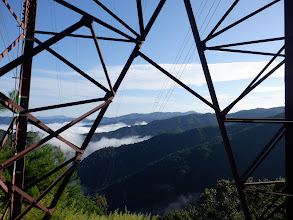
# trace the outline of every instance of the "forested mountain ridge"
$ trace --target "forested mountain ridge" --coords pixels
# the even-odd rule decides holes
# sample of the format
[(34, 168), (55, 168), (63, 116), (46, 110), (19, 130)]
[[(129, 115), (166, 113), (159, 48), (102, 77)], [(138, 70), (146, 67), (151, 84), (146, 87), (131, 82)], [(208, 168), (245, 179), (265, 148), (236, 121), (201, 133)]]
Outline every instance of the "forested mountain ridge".
[[(181, 196), (195, 195), (200, 193), (205, 187), (215, 187), (216, 181), (223, 178), (232, 180), (232, 176), (228, 161), (221, 138), (215, 137), (210, 141), (195, 145), (189, 145), (191, 147), (180, 150), (170, 154), (154, 162), (149, 164), (140, 171), (124, 177), (99, 190), (99, 192), (105, 195), (109, 202), (110, 208), (127, 206), (130, 210), (156, 213), (160, 213), (168, 207), (170, 203), (174, 202)], [(279, 126), (254, 125), (250, 125), (246, 127), (242, 127), (241, 131), (235, 129), (230, 136), (233, 151), (240, 174), (244, 171), (268, 141), (270, 137), (275, 133)], [(283, 164), (279, 161), (283, 161), (284, 153), (282, 140), (276, 147), (274, 151), (255, 172), (253, 176), (256, 179), (275, 179), (284, 175)]]
[[(101, 133), (95, 133), (91, 141), (99, 141), (102, 137), (111, 138), (121, 138), (133, 136), (153, 136), (165, 133), (178, 133), (189, 130), (195, 128), (205, 127), (210, 126), (217, 126), (217, 121), (214, 113), (207, 113), (205, 114), (190, 114), (171, 118), (162, 120), (157, 120), (153, 121), (146, 125), (138, 125), (129, 127), (125, 127), (118, 129), (114, 131)], [(268, 117), (273, 116), (280, 113), (284, 111), (284, 107), (276, 107), (274, 108), (266, 109), (260, 108), (249, 110), (244, 110), (234, 113), (228, 115), (227, 117), (240, 117), (255, 118)]]
[[(231, 179), (232, 177), (224, 147), (217, 127), (195, 128), (179, 134), (162, 134), (140, 143), (114, 148), (101, 149), (83, 160), (77, 170), (83, 187), (90, 194), (97, 192), (105, 194), (111, 208), (118, 207), (122, 208), (126, 205), (131, 211), (140, 211), (156, 213), (165, 209), (171, 202), (176, 200), (181, 195), (200, 193), (205, 187), (214, 187), (217, 180), (222, 178)], [(228, 127), (229, 138), (231, 138), (232, 148), (241, 174), (249, 164), (261, 150), (280, 125), (260, 124), (235, 124)], [(282, 164), (265, 162), (255, 173), (255, 178), (275, 178), (283, 175)], [(276, 146), (276, 152), (270, 156), (266, 161), (282, 161), (283, 156), (282, 141), (279, 146)]]
[[(78, 175), (82, 182), (86, 183), (84, 185), (88, 191), (102, 187), (106, 182), (110, 182), (138, 171), (145, 167), (148, 164), (160, 159), (169, 154), (200, 143), (205, 142), (219, 135), (219, 129), (216, 127), (209, 127), (205, 128), (198, 128), (190, 130), (180, 134), (164, 134), (156, 136), (146, 141), (130, 145), (126, 145), (116, 148), (104, 148), (93, 153), (81, 162), (77, 168)], [(97, 172), (97, 167), (102, 168)]]
[[(103, 117), (103, 118), (100, 124), (103, 125), (119, 123), (124, 123), (129, 125), (133, 125), (136, 123), (142, 122), (146, 122), (148, 123), (154, 120), (162, 120), (174, 117), (192, 114), (199, 114), (193, 111), (189, 111), (187, 112), (155, 112), (147, 114), (141, 114), (135, 113), (114, 117)], [(42, 122), (46, 124), (55, 123), (60, 123), (69, 122), (75, 119), (76, 118), (60, 115), (56, 115), (58, 116), (49, 116), (45, 117), (41, 116), (37, 116), (37, 118), (41, 120)], [(10, 124), (12, 120), (12, 117), (2, 117), (4, 116), (0, 117), (0, 124)], [(86, 118), (82, 121), (85, 122), (92, 123), (95, 121)]]

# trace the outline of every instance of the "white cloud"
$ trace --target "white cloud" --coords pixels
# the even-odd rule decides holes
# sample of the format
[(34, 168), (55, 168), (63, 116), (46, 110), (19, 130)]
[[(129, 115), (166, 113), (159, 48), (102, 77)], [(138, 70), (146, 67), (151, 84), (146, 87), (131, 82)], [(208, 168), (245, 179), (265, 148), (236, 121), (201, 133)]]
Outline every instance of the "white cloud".
[(261, 93), (264, 92), (271, 92), (284, 91), (284, 87), (278, 86), (259, 86), (255, 88), (254, 91), (257, 92)]
[(147, 140), (151, 138), (151, 136), (140, 137), (138, 136), (133, 136), (124, 138), (120, 139), (112, 138), (107, 138), (103, 137), (100, 141), (94, 142), (90, 142), (83, 158), (87, 157), (89, 155), (95, 151), (106, 147), (118, 147), (122, 145), (134, 144), (135, 143), (141, 142)]
[[(90, 142), (85, 153), (85, 157), (86, 157), (95, 151), (105, 147), (118, 147), (125, 144), (131, 144), (141, 142), (150, 138), (151, 136), (140, 137), (138, 136), (134, 136), (130, 137), (126, 137), (121, 139), (111, 138), (107, 138), (103, 137), (100, 141), (94, 142)], [(84, 125), (89, 125), (89, 123), (83, 123), (81, 122), (60, 134), (62, 137), (68, 140), (79, 147), (81, 146), (85, 137), (81, 134), (86, 134), (91, 129), (88, 127), (84, 127)], [(53, 145), (58, 146), (63, 151), (68, 158), (74, 156), (75, 151), (66, 144), (56, 138), (51, 139), (47, 142)], [(95, 133), (107, 132), (116, 130), (123, 127), (130, 126), (124, 123), (117, 123), (115, 124), (106, 125), (98, 127)], [(54, 123), (46, 125), (55, 131), (68, 123)], [(44, 138), (48, 134), (32, 125), (28, 125), (28, 131), (39, 132), (43, 135)], [(7, 130), (9, 125), (0, 124), (0, 129)], [(142, 122), (137, 124), (142, 124), (144, 125), (148, 123)]]
[(261, 96), (253, 96), (249, 95), (242, 100), (234, 106), (231, 112), (236, 112), (236, 111), (253, 109), (258, 108), (270, 108), (275, 107), (284, 106), (285, 99), (284, 98), (284, 94), (267, 94), (269, 95)]
[(129, 127), (131, 126), (124, 123), (119, 122), (119, 123), (107, 125), (100, 126), (97, 128), (95, 133), (99, 133), (106, 132), (114, 131), (124, 127)]
[(140, 122), (138, 122), (134, 124), (134, 126), (139, 125), (147, 125), (148, 123), (144, 121)]
[[(33, 78), (33, 85), (38, 91), (42, 95), (55, 94), (59, 83), (65, 96), (76, 93), (76, 96), (83, 97), (90, 94), (100, 93), (101, 90), (97, 88), (85, 79), (77, 75), (79, 77), (73, 77), (69, 80), (65, 76), (70, 76), (74, 75), (74, 72), (58, 72), (62, 79), (63, 74), (65, 80), (58, 82), (57, 76), (53, 78), (48, 76), (41, 77), (37, 76)], [(253, 78), (257, 75), (260, 70), (265, 66), (267, 62), (237, 62), (233, 63), (226, 63), (210, 64), (209, 66), (213, 81), (216, 82), (221, 82)], [(166, 76), (150, 64), (133, 64), (129, 70), (126, 84), (124, 89), (128, 90), (133, 89), (156, 90), (162, 89), (163, 83), (166, 78)], [(200, 64), (159, 64), (167, 71), (174, 67), (173, 75), (176, 76), (182, 65), (186, 66), (180, 79), (187, 84), (190, 85), (200, 86), (206, 83)], [(106, 79), (101, 69), (93, 69), (86, 72), (107, 87)], [(111, 66), (107, 68), (113, 84), (115, 82), (122, 68), (121, 66)], [(283, 77), (283, 69), (279, 68), (271, 77)], [(34, 72), (39, 73), (50, 73), (49, 75), (54, 75), (54, 71), (35, 69)], [(171, 87), (171, 83), (167, 84), (164, 89), (168, 89)], [(275, 61), (272, 66), (277, 65)], [(81, 91), (75, 92), (76, 89)]]
[[(169, 89), (173, 86), (173, 81), (168, 78), (158, 70), (149, 64), (133, 64), (130, 69), (110, 108), (117, 113), (111, 113), (107, 112), (107, 115), (119, 115), (133, 112), (150, 113), (154, 107), (158, 106), (165, 98), (165, 93), (169, 94)], [(59, 72), (59, 79), (55, 71), (47, 70), (34, 69), (33, 73), (30, 103), (30, 107), (37, 107), (100, 97), (104, 97), (104, 92), (88, 81), (74, 72)], [(251, 79), (255, 77), (261, 69), (265, 66), (266, 62), (237, 62), (233, 63), (226, 63), (210, 64), (211, 75), (214, 82), (223, 82), (236, 81), (242, 84), (240, 80)], [(180, 79), (200, 94), (210, 100), (205, 86), (199, 87), (205, 84), (205, 79), (200, 64), (184, 64), (185, 70)], [(183, 91), (180, 95), (183, 102), (168, 99), (168, 104), (166, 108), (169, 111), (186, 111), (193, 110), (201, 112), (206, 112), (212, 110), (208, 107), (202, 104), (197, 101), (195, 106), (188, 106), (191, 100), (186, 101), (187, 105), (184, 104), (185, 97), (191, 97), (183, 94)], [(231, 86), (225, 92), (224, 83), (214, 85), (220, 102), (231, 100), (239, 93), (236, 83)], [(60, 112), (47, 111), (43, 114), (55, 115), (53, 114), (64, 114), (75, 117), (89, 110), (97, 105), (96, 104), (83, 105), (73, 111), (74, 107), (70, 108), (58, 109)], [(93, 68), (86, 72), (107, 87), (107, 83), (102, 69)], [(108, 71), (113, 83), (121, 72), (122, 66), (109, 66)], [(257, 94), (261, 92), (281, 91), (281, 87), (262, 87), (258, 86), (255, 90)], [(168, 70), (173, 69), (173, 74), (176, 76), (182, 65), (164, 64), (160, 64), (164, 69)], [(4, 80), (0, 81), (0, 86), (3, 92), (9, 91), (8, 84)], [(283, 77), (283, 66), (270, 77)], [(154, 92), (163, 94), (160, 100), (156, 101), (158, 95)], [(270, 101), (269, 105), (277, 106), (277, 104)], [(279, 64), (275, 62), (271, 66)], [(228, 93), (233, 90), (234, 94)], [(175, 97), (173, 92), (171, 97)], [(141, 91), (143, 90), (152, 90), (150, 91)]]

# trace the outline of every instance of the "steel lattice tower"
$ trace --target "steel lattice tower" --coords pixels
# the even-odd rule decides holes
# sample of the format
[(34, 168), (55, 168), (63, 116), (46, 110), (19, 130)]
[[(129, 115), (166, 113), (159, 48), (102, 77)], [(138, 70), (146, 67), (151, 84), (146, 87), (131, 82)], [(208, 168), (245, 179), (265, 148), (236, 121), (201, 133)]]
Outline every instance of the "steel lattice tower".
[[(139, 56), (159, 70), (204, 103), (214, 110), (222, 136), (223, 141), (246, 219), (251, 218), (244, 191), (251, 191), (250, 185), (263, 184), (259, 183), (246, 184), (246, 181), (283, 136), (285, 136), (286, 154), (285, 162), (286, 166), (286, 189), (285, 193), (273, 192), (259, 192), (287, 197), (286, 202), (272, 210), (267, 209), (259, 219), (268, 219), (286, 205), (287, 219), (293, 219), (292, 201), (293, 191), (292, 155), (293, 133), (292, 123), (293, 119), (293, 94), (292, 90), (293, 78), (293, 29), (290, 25), (293, 18), (293, 1), (284, 0), (285, 10), (285, 35), (281, 37), (207, 47), (207, 42), (248, 19), (281, 1), (275, 0), (261, 8), (238, 20), (224, 28), (219, 30), (220, 26), (240, 0), (235, 0), (205, 39), (201, 39), (199, 33), (190, 0), (183, 0), (190, 25), (199, 56), (211, 99), (210, 102), (164, 69), (140, 50), (160, 12), (167, 0), (160, 0), (149, 21), (145, 21), (142, 10), (141, 0), (137, 0), (137, 14), (140, 32), (138, 33), (97, 0), (94, 0), (97, 4), (131, 33), (133, 37), (78, 8), (62, 0), (54, 0), (66, 8), (83, 16), (81, 20), (59, 33), (52, 32), (36, 31), (34, 27), (37, 4), (35, 0), (27, 0), (25, 4), (24, 22), (20, 21), (6, 0), (2, 0), (24, 32), (0, 55), (0, 61), (21, 39), (25, 38), (25, 49), (24, 54), (0, 68), (0, 77), (17, 67), (21, 65), (21, 80), (19, 88), (21, 100), (19, 105), (0, 92), (0, 103), (5, 106), (12, 112), (17, 114), (1, 140), (1, 149), (16, 122), (17, 126), (16, 154), (0, 165), (1, 174), (0, 181), (1, 188), (10, 199), (5, 210), (4, 219), (10, 210), (12, 219), (20, 219), (33, 208), (37, 207), (45, 212), (44, 219), (50, 218), (71, 176), (82, 157), (95, 131), (108, 108), (135, 58)], [(30, 85), (29, 86), (32, 58), (45, 50), (57, 58), (106, 93), (104, 96), (93, 99), (67, 103), (30, 109), (28, 105)], [(238, 98), (225, 108), (221, 110), (218, 101), (205, 53), (209, 50), (215, 50), (251, 54), (269, 55), (273, 57), (241, 94)], [(226, 116), (237, 103), (283, 65), (285, 65), (285, 119), (265, 119), (227, 118)], [(230, 122), (257, 123), (278, 123), (283, 125), (250, 165), (243, 174), (239, 174), (225, 126)], [(23, 188), (23, 163), (25, 156), (53, 138), (57, 138), (76, 151), (76, 155), (49, 173), (44, 173), (43, 177), (36, 181), (28, 187)], [(88, 38), (93, 40), (107, 81), (107, 86), (99, 82), (49, 47), (66, 37), (73, 37)], [(133, 43), (133, 49), (118, 78), (113, 84), (102, 55), (98, 40), (106, 40)], [(59, 129), (54, 131), (35, 117), (32, 113), (41, 111), (98, 102), (97, 106)], [(77, 146), (59, 135), (64, 131), (96, 112), (100, 112), (81, 146)], [(231, 49), (229, 47), (285, 40), (285, 45), (275, 53)], [(43, 191), (36, 199), (25, 193), (28, 189), (66, 166), (66, 170)], [(30, 146), (26, 146), (26, 129), (27, 121), (47, 133), (48, 135)], [(97, 23), (120, 35), (124, 39), (99, 37), (94, 30), (93, 23)], [(50, 192), (58, 183), (61, 183), (49, 207), (42, 205), (39, 201)], [(3, 170), (15, 163), (16, 177), (10, 182), (3, 177)], [(90, 36), (71, 34), (82, 27), (86, 27), (92, 32)], [(43, 42), (35, 37), (35, 33), (52, 35), (54, 36)], [(265, 74), (264, 73), (273, 63), (277, 57), (286, 57)], [(21, 205), (24, 198), (29, 204), (25, 209), (21, 210)], [(279, 184), (275, 180), (264, 184)], [(285, 50), (285, 54), (281, 53)]]

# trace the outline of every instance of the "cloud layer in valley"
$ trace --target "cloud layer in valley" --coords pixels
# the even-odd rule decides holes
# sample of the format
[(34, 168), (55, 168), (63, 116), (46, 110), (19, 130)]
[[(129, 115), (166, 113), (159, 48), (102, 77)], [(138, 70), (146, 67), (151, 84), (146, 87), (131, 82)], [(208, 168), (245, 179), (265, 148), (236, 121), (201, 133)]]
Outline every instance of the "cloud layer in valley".
[[(141, 142), (150, 138), (151, 136), (140, 137), (138, 136), (130, 136), (132, 137), (127, 137), (119, 139), (113, 138), (107, 138), (103, 137), (100, 141), (94, 142), (90, 142), (85, 153), (83, 159), (95, 151), (107, 147), (118, 147), (122, 145), (129, 144), (138, 143), (136, 142)], [(73, 127), (61, 133), (61, 136), (78, 146), (81, 146), (85, 137), (85, 136), (81, 134), (85, 134), (89, 131), (90, 127), (85, 127), (85, 125), (89, 125), (89, 123), (78, 123)], [(59, 140), (54, 138), (47, 142), (53, 145), (58, 147), (64, 152), (67, 158), (75, 156), (75, 151), (67, 145)], [(129, 127), (131, 126), (124, 123), (118, 123), (114, 124), (106, 125), (98, 127), (95, 133), (110, 132), (118, 129), (124, 127)], [(51, 124), (47, 124), (52, 130), (56, 130), (67, 124), (65, 123), (53, 123)], [(29, 124), (28, 130), (38, 132), (44, 137), (47, 135), (43, 131)], [(0, 124), (0, 129), (7, 131), (8, 125), (4, 125)], [(142, 124), (144, 125), (148, 123), (142, 122), (137, 124)]]

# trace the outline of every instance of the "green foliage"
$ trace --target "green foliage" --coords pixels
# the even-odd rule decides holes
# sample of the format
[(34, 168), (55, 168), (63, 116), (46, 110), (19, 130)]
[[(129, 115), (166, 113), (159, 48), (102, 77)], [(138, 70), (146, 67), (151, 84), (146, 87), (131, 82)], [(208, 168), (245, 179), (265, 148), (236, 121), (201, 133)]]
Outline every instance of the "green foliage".
[(106, 198), (103, 196), (99, 196), (101, 195), (96, 194), (94, 198), (92, 199), (94, 202), (96, 207), (98, 207), (103, 213), (107, 213), (108, 206)]
[(150, 216), (152, 215), (147, 215), (141, 214), (131, 213), (127, 210), (124, 212), (116, 210), (117, 211), (112, 212), (108, 215), (106, 215), (98, 216), (93, 214), (91, 215), (87, 215), (78, 210), (68, 211), (66, 210), (58, 215), (59, 219), (70, 220), (77, 220), (75, 219), (82, 220), (156, 220), (156, 216), (152, 217)]
[[(197, 194), (201, 192), (207, 187), (215, 187), (216, 180), (223, 179), (233, 179), (227, 159), (227, 157), (218, 128), (209, 127), (193, 129), (179, 134), (168, 134), (160, 135), (143, 142), (130, 145), (125, 145), (118, 148), (108, 148), (97, 151), (82, 161), (78, 170), (78, 176), (80, 177), (82, 186), (85, 186), (90, 195), (95, 195), (96, 191), (105, 196), (109, 205), (109, 210), (113, 211), (117, 208), (121, 209), (126, 205), (131, 211), (140, 212), (160, 213), (172, 203), (181, 195), (193, 194)], [(252, 124), (234, 125), (236, 124), (226, 127), (229, 132), (234, 155), (238, 165), (239, 172), (243, 172), (249, 164), (255, 158), (279, 127), (279, 125), (256, 125)], [(275, 148), (273, 152), (254, 173), (254, 178), (265, 179), (263, 178), (275, 179), (280, 175), (284, 175), (282, 165), (276, 162), (284, 159), (284, 151), (281, 145), (285, 143), (281, 140)], [(96, 171), (96, 167), (100, 167), (99, 172)]]
[(233, 183), (227, 180), (221, 180), (217, 182), (216, 189), (205, 189), (201, 195), (198, 201), (198, 219), (211, 219), (215, 220), (228, 219), (234, 220), (239, 219), (244, 219), (243, 213), (240, 213), (239, 210), (241, 210), (241, 205), (238, 196), (236, 188)]
[[(107, 209), (108, 207), (107, 202), (104, 197), (96, 196), (95, 201), (89, 198), (84, 196), (78, 181), (74, 180), (76, 177), (76, 173), (72, 177), (70, 182), (65, 189), (57, 205), (56, 211), (53, 215), (53, 219), (63, 219), (64, 213), (69, 213), (73, 216), (77, 214), (81, 214), (86, 216), (91, 215), (103, 215), (107, 213)], [(29, 186), (44, 175), (65, 162), (65, 158), (60, 149), (49, 144), (45, 144), (31, 152), (25, 157), (25, 180), (24, 187)], [(63, 168), (58, 171), (27, 190), (27, 193), (31, 196), (35, 198), (39, 196), (66, 168)], [(0, 162), (4, 162), (13, 155), (14, 150), (10, 145), (10, 141), (8, 140), (1, 151), (0, 158)], [(58, 189), (59, 183), (39, 202), (47, 207), (48, 207)], [(40, 219), (44, 216), (44, 212), (34, 208), (23, 218), (26, 219)], [(4, 177), (11, 182), (11, 177), (12, 165), (4, 171)], [(8, 200), (1, 190), (0, 197), (0, 206)], [(40, 138), (36, 134), (30, 133), (30, 136), (34, 135), (31, 140), (35, 139), (33, 142)], [(23, 205), (23, 209), (28, 206), (24, 203)], [(0, 210), (1, 213), (4, 210)]]
[(170, 212), (167, 213), (162, 216), (158, 216), (156, 219), (157, 220), (193, 220), (197, 219), (197, 212), (195, 207), (190, 205), (187, 206), (187, 207), (181, 210)]
[[(12, 100), (14, 100), (17, 104), (19, 99), (18, 93), (18, 90), (13, 90), (8, 93), (8, 97)], [(0, 105), (0, 112), (6, 111), (7, 109), (6, 107), (1, 104)]]
[[(197, 207), (190, 205), (184, 209), (177, 211), (173, 211), (165, 214), (161, 216), (157, 217), (157, 220), (191, 220), (195, 219), (200, 220), (221, 220), (225, 219), (234, 220), (240, 220), (245, 219), (238, 195), (237, 190), (233, 181), (225, 180), (222, 179), (217, 182), (216, 188), (205, 189), (201, 195), (197, 202)], [(246, 196), (247, 202), (251, 215), (252, 219), (258, 219), (263, 212), (266, 207), (272, 202), (275, 196), (261, 193), (256, 193), (246, 192)], [(285, 186), (274, 184), (267, 185), (257, 186), (257, 189), (264, 191), (280, 192)], [(285, 219), (285, 210), (281, 208), (281, 211), (274, 215), (274, 219), (277, 220)], [(274, 208), (284, 202), (284, 198), (280, 198), (277, 202), (268, 213), (269, 215), (273, 210)], [(256, 185), (249, 188), (256, 189)]]

